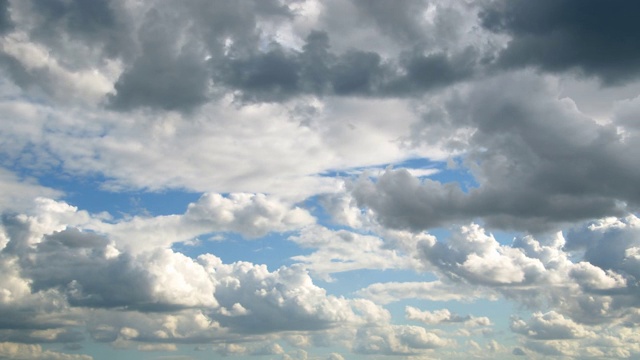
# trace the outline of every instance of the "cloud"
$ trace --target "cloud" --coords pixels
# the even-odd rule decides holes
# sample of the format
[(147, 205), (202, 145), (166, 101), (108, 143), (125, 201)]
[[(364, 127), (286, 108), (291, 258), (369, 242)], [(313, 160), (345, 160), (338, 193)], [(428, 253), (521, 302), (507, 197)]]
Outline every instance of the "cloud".
[[(417, 231), (440, 226), (447, 223), (458, 223), (481, 217), (491, 227), (533, 231), (550, 230), (564, 223), (607, 216), (619, 216), (632, 209), (639, 200), (635, 187), (637, 159), (628, 156), (635, 151), (634, 133), (630, 133), (628, 139), (623, 139), (612, 124), (600, 124), (582, 114), (569, 99), (559, 99), (553, 82), (526, 72), (521, 72), (497, 77), (460, 90), (433, 103), (437, 110), (426, 110), (421, 130), (413, 135), (416, 142), (443, 142), (437, 130), (443, 127), (452, 130), (469, 127), (471, 135), (464, 142), (456, 141), (456, 145), (466, 149), (462, 160), (479, 185), (464, 192), (458, 183), (442, 183), (431, 179), (419, 180), (411, 176), (403, 169), (389, 170), (375, 181), (360, 179), (350, 189), (359, 206), (371, 209), (379, 221), (386, 226)], [(435, 135), (429, 134), (432, 128), (436, 129)]]
[(510, 326), (512, 331), (525, 335), (533, 339), (551, 340), (554, 339), (568, 339), (581, 338), (594, 335), (588, 331), (582, 326), (553, 311), (545, 314), (538, 312), (533, 314), (529, 322), (519, 319), (513, 319)]
[(302, 229), (299, 235), (291, 236), (290, 240), (304, 248), (316, 249), (312, 254), (293, 256), (292, 260), (299, 261), (319, 277), (329, 279), (331, 274), (362, 269), (399, 269), (410, 267), (414, 261), (406, 255), (394, 249), (388, 249), (383, 239), (377, 237), (364, 235), (344, 230), (334, 231), (320, 226), (313, 226)]
[(558, 72), (576, 69), (589, 76), (597, 76), (606, 84), (615, 84), (629, 81), (638, 75), (637, 59), (640, 53), (631, 40), (640, 34), (640, 30), (632, 14), (639, 9), (636, 3), (624, 3), (613, 5), (606, 3), (591, 3), (578, 0), (564, 0), (560, 1), (546, 0), (533, 3), (525, 0), (489, 2), (479, 14), (482, 26), (492, 31), (509, 35), (511, 38), (506, 48), (501, 51), (497, 59), (498, 66), (508, 67), (534, 65), (548, 71)]
[[(323, 16), (317, 24), (322, 30), (307, 28), (292, 29), (290, 23), (310, 21), (302, 12), (295, 12), (296, 3), (242, 1), (232, 5), (219, 2), (196, 2), (182, 5), (159, 0), (142, 4), (100, 1), (87, 5), (79, 1), (63, 2), (57, 0), (49, 2), (34, 1), (17, 5), (6, 17), (4, 32), (12, 30), (11, 23), (20, 24), (15, 32), (20, 33), (35, 46), (52, 50), (52, 64), (66, 64), (56, 72), (83, 73), (105, 57), (118, 64), (118, 70), (108, 72), (115, 81), (107, 89), (106, 104), (113, 109), (127, 111), (138, 109), (149, 109), (190, 112), (226, 93), (234, 93), (241, 101), (261, 102), (281, 101), (301, 94), (392, 97), (434, 89), (470, 78), (476, 72), (477, 52), (471, 44), (457, 50), (449, 40), (446, 49), (439, 46), (443, 39), (456, 38), (450, 32), (471, 17), (459, 13), (468, 11), (448, 5), (431, 6), (431, 22), (422, 22), (413, 10), (429, 5), (415, 2), (385, 10), (383, 4), (356, 4), (355, 10), (374, 22), (381, 34), (392, 32), (409, 41), (392, 56), (375, 50), (341, 49), (337, 52), (330, 52), (329, 39), (341, 34), (325, 32), (330, 29)], [(25, 89), (40, 88), (49, 94), (59, 91), (54, 84), (59, 77), (47, 67), (30, 68), (24, 64), (26, 60), (7, 57), (4, 66), (11, 77)], [(327, 4), (321, 11), (326, 16), (336, 11), (334, 4)], [(282, 39), (285, 32), (294, 40)], [(390, 13), (397, 15), (387, 19)], [(440, 35), (431, 37), (424, 34)]]
[(446, 323), (460, 323), (470, 327), (479, 326), (488, 326), (493, 325), (488, 317), (474, 317), (470, 315), (462, 316), (452, 313), (447, 309), (436, 310), (432, 312), (428, 311), (422, 311), (414, 307), (406, 306), (405, 309), (405, 317), (409, 320), (415, 320), (430, 325), (434, 325)]
[[(101, 50), (99, 54), (111, 57), (117, 56), (130, 49), (129, 31), (132, 27), (131, 20), (126, 14), (126, 7), (123, 2), (102, 0), (89, 3), (75, 0), (66, 2), (58, 0), (48, 1), (30, 1), (12, 4), (12, 16), (24, 22), (27, 16), (31, 16), (26, 27), (34, 39), (55, 50), (57, 54), (73, 55), (73, 53), (65, 53), (73, 48), (73, 42), (77, 41)], [(83, 61), (88, 59), (79, 59), (75, 61)]]
[(67, 354), (48, 350), (43, 350), (40, 345), (30, 345), (6, 342), (2, 342), (0, 345), (0, 358), (4, 358), (20, 360), (21, 359), (28, 360), (26, 359), (41, 360), (91, 360), (93, 357), (86, 355)]
[(214, 82), (219, 82), (234, 90), (239, 91), (243, 100), (253, 102), (267, 102), (282, 101), (303, 94), (321, 96), (334, 95), (338, 96), (395, 97), (414, 94), (442, 87), (471, 78), (476, 71), (477, 52), (471, 47), (452, 54), (441, 52), (426, 54), (420, 51), (408, 51), (400, 55), (395, 59), (385, 60), (379, 53), (352, 49), (340, 54), (330, 52), (330, 39), (326, 32), (316, 32), (308, 34), (302, 52), (292, 49), (286, 49), (277, 43), (272, 43), (266, 52), (256, 54), (252, 53), (244, 57), (222, 59), (215, 65)]
[(393, 325), (385, 327), (370, 327), (359, 330), (357, 336), (353, 351), (356, 353), (370, 355), (410, 355), (422, 353), (426, 350), (438, 348), (452, 344), (450, 341), (441, 338), (436, 334), (428, 332), (422, 327), (403, 325)]
[[(630, 21), (637, 5), (582, 2), (571, 0), (450, 2), (443, 0), (371, 1), (349, 0), (130, 1), (126, 0), (0, 1), (0, 116), (0, 358), (87, 359), (82, 353), (107, 346), (127, 353), (158, 352), (151, 357), (180, 358), (189, 348), (208, 349), (222, 356), (342, 359), (349, 356), (427, 358), (502, 357), (632, 358), (640, 353), (640, 320), (639, 163), (638, 75), (635, 22)], [(127, 214), (126, 197), (164, 201), (161, 216)], [(109, 198), (110, 191), (123, 214), (91, 213), (71, 204), (75, 200), (94, 209), (113, 207), (92, 200)], [(511, 307), (518, 309), (505, 333), (499, 327)], [(274, 248), (268, 261), (259, 261), (266, 240)], [(178, 204), (184, 193), (202, 195), (190, 204)], [(363, 289), (353, 288), (354, 278), (367, 283)]]
[[(79, 325), (78, 319), (85, 319), (88, 330), (94, 340), (143, 349), (164, 349), (172, 343), (198, 342), (214, 339), (238, 340), (246, 336), (259, 336), (287, 331), (314, 331), (329, 330), (340, 326), (355, 327), (388, 322), (390, 317), (388, 311), (365, 299), (347, 299), (328, 294), (314, 283), (308, 273), (301, 266), (283, 267), (271, 272), (266, 266), (244, 262), (225, 264), (216, 255), (204, 254), (194, 259), (172, 250), (155, 247), (133, 253), (117, 249), (111, 237), (62, 223), (87, 224), (93, 222), (89, 216), (66, 204), (43, 199), (35, 216), (17, 215), (5, 218), (3, 224), (3, 248), (0, 254), (0, 266), (3, 270), (0, 309), (2, 327), (11, 329), (2, 334), (3, 338), (24, 342), (78, 342), (80, 333), (65, 331)], [(162, 343), (159, 348), (150, 343)], [(208, 209), (218, 209), (222, 206), (213, 206)]]
[[(293, 330), (317, 330), (330, 328), (336, 324), (354, 322), (358, 321), (352, 306), (363, 312), (360, 318), (365, 319), (371, 313), (375, 319), (380, 320), (369, 309), (377, 311), (376, 307), (350, 301), (325, 294), (325, 290), (313, 285), (311, 277), (299, 267), (281, 268), (271, 273), (267, 271), (266, 266), (258, 266), (247, 263), (237, 263), (227, 266), (217, 266), (213, 268), (220, 283), (216, 288), (216, 297), (221, 307), (229, 309), (238, 303), (247, 311), (239, 314), (223, 315), (214, 316), (222, 325), (240, 333), (260, 333)], [(203, 257), (202, 261), (211, 262), (211, 258)]]
[(62, 192), (54, 189), (39, 185), (35, 179), (23, 178), (12, 172), (0, 167), (0, 209), (4, 212), (18, 212), (28, 210), (31, 206), (32, 199), (40, 197), (58, 197), (62, 195)]
[(12, 22), (10, 13), (9, 8), (9, 0), (2, 0), (0, 3), (0, 33), (3, 34), (7, 32), (13, 28), (13, 22)]
[(126, 110), (138, 107), (149, 107), (153, 109), (176, 110), (184, 111), (205, 103), (208, 97), (209, 77), (205, 59), (206, 54), (196, 44), (178, 44), (178, 38), (185, 35), (182, 29), (176, 29), (175, 25), (179, 19), (175, 19), (175, 15), (170, 15), (152, 8), (146, 15), (138, 34), (142, 55), (136, 58), (131, 67), (125, 70), (114, 85), (115, 94), (108, 97), (109, 105), (116, 109)]
[(467, 287), (459, 287), (454, 284), (444, 282), (438, 280), (430, 282), (402, 282), (374, 283), (358, 291), (357, 295), (371, 300), (377, 303), (386, 304), (398, 301), (404, 299), (421, 299), (433, 301), (445, 301), (456, 300), (461, 301), (468, 300), (479, 297), (494, 297), (491, 292), (485, 292)]
[(219, 194), (210, 193), (202, 195), (197, 202), (189, 204), (185, 213), (181, 215), (172, 215), (153, 217), (136, 217), (113, 224), (107, 223), (100, 223), (92, 229), (111, 235), (118, 247), (127, 249), (134, 252), (159, 247), (168, 247), (175, 243), (187, 241), (201, 235), (217, 232), (235, 232), (249, 238), (263, 236), (270, 232), (287, 232), (314, 223), (314, 219), (308, 211), (296, 206), (292, 206), (276, 197), (262, 194), (250, 194), (236, 193), (225, 196)]

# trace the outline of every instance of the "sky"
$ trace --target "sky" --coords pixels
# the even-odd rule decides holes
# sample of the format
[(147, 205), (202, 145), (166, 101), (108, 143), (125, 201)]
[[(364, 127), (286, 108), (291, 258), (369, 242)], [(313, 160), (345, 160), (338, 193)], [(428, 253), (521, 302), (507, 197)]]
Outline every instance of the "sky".
[(616, 0), (236, 0), (0, 0), (0, 359), (81, 360), (196, 360), (222, 358), (246, 360), (443, 359), (631, 359), (640, 357), (640, 40), (639, 2)]

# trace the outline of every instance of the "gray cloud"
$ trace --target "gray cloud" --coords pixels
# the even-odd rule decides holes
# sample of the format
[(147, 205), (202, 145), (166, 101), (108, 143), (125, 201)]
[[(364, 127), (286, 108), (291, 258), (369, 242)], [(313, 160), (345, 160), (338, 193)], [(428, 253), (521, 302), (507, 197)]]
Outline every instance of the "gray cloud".
[(69, 1), (55, 0), (50, 1), (36, 0), (12, 2), (11, 12), (13, 20), (18, 24), (14, 29), (23, 32), (35, 43), (45, 46), (52, 57), (58, 59), (63, 66), (75, 71), (83, 68), (90, 67), (107, 59), (122, 58), (129, 61), (135, 48), (135, 43), (130, 35), (135, 27), (133, 16), (128, 13), (127, 3), (120, 0), (105, 0), (91, 1), (73, 0)]
[(0, 0), (0, 34), (4, 34), (12, 30), (14, 25), (11, 17), (9, 9), (10, 9), (10, 5), (9, 0)]
[(601, 1), (560, 0), (529, 1), (525, 0), (505, 1), (492, 1), (480, 14), (481, 23), (485, 28), (498, 33), (506, 33), (512, 37), (508, 45), (500, 54), (497, 60), (497, 65), (506, 67), (534, 65), (548, 71), (556, 72), (577, 69), (587, 75), (599, 77), (605, 84), (623, 83), (638, 76), (640, 69), (639, 63), (640, 53), (635, 41), (640, 35), (640, 27), (634, 15), (640, 10), (640, 6), (637, 2), (621, 1), (607, 2)]
[(134, 61), (132, 66), (125, 71), (114, 85), (116, 94), (109, 97), (109, 104), (116, 109), (130, 109), (138, 107), (147, 107), (168, 110), (187, 110), (205, 102), (208, 96), (209, 76), (206, 68), (205, 53), (198, 49), (198, 44), (188, 43), (181, 46), (177, 43), (181, 35), (191, 36), (184, 33), (184, 29), (177, 27), (176, 24), (185, 21), (161, 10), (152, 9), (145, 15), (145, 19), (138, 33), (142, 54)]
[(365, 18), (370, 17), (373, 21), (381, 30), (381, 31), (394, 39), (409, 43), (424, 41), (426, 35), (422, 26), (420, 26), (421, 17), (428, 6), (428, 2), (423, 0), (414, 1), (414, 0), (397, 3), (375, 0), (377, 1), (353, 0), (361, 16)]
[[(478, 186), (466, 192), (456, 183), (445, 184), (428, 179), (420, 181), (403, 170), (389, 170), (375, 182), (363, 179), (355, 183), (352, 191), (360, 206), (372, 209), (381, 223), (390, 227), (422, 230), (452, 222), (469, 221), (478, 217), (495, 227), (534, 231), (549, 229), (567, 222), (621, 214), (638, 206), (640, 198), (636, 183), (640, 175), (640, 164), (638, 158), (629, 155), (638, 151), (635, 132), (630, 132), (627, 140), (618, 134), (615, 125), (601, 125), (580, 113), (569, 100), (554, 98), (554, 88), (548, 83), (527, 73), (506, 75), (480, 83), (451, 96), (438, 99), (432, 103), (434, 107), (425, 113), (423, 122), (413, 137), (417, 143), (449, 142), (453, 145), (467, 150), (462, 160), (478, 182)], [(469, 135), (461, 141), (456, 139), (456, 129), (467, 128)], [(443, 130), (451, 140), (437, 138)]]
[[(209, 2), (197, 1), (186, 4), (174, 3), (168, 8), (153, 8), (148, 11), (138, 35), (141, 51), (131, 67), (125, 70), (114, 86), (117, 92), (108, 99), (113, 108), (127, 110), (142, 107), (168, 110), (189, 111), (204, 103), (214, 95), (210, 92), (211, 80), (267, 94), (274, 90), (273, 86), (284, 86), (283, 92), (287, 92), (287, 81), (291, 81), (289, 68), (276, 53), (261, 54), (256, 51), (260, 40), (256, 22), (260, 19), (285, 18), (290, 16), (289, 8), (274, 1), (242, 1), (230, 3), (223, 1)], [(220, 59), (249, 56), (251, 60), (224, 61)], [(225, 50), (227, 40), (232, 42), (229, 48)]]
[(232, 89), (241, 91), (243, 99), (247, 101), (280, 101), (303, 94), (351, 96), (396, 97), (418, 94), (468, 79), (475, 75), (478, 56), (477, 51), (471, 47), (451, 54), (440, 52), (426, 54), (417, 49), (400, 54), (398, 58), (385, 60), (381, 55), (375, 52), (352, 49), (341, 54), (331, 52), (329, 35), (324, 32), (314, 31), (308, 35), (302, 52), (283, 49), (278, 43), (272, 43), (270, 51), (237, 58), (224, 57), (214, 62), (214, 81), (220, 81)]
[[(27, 256), (21, 256), (21, 264), (25, 276), (32, 280), (31, 290), (35, 292), (57, 289), (65, 294), (70, 304), (74, 306), (107, 307), (127, 307), (143, 309), (161, 309), (164, 305), (154, 299), (147, 275), (145, 270), (136, 266), (134, 259), (125, 255), (109, 258), (107, 251), (108, 240), (92, 233), (82, 233), (75, 229), (69, 229), (48, 236)], [(20, 242), (19, 238), (15, 232), (11, 235), (12, 242)]]
[[(134, 6), (117, 1), (34, 1), (19, 5), (15, 18), (31, 20), (20, 27), (31, 41), (44, 47), (58, 67), (72, 73), (91, 70), (96, 62), (105, 64), (105, 59), (120, 61), (124, 67), (105, 102), (111, 109), (126, 111), (141, 108), (189, 112), (223, 94), (234, 93), (238, 100), (245, 102), (279, 102), (304, 94), (351, 96), (398, 97), (418, 94), (472, 78), (479, 71), (478, 64), (481, 51), (473, 46), (446, 48), (433, 39), (425, 42), (407, 41), (419, 38), (429, 27), (418, 20), (420, 12), (429, 8), (425, 2), (408, 2), (401, 6), (390, 6), (383, 3), (358, 3), (356, 8), (375, 23), (381, 33), (394, 34), (407, 40), (399, 51), (388, 54), (379, 51), (350, 48), (332, 52), (329, 39), (336, 36), (335, 32), (309, 31), (301, 50), (271, 34), (269, 29), (296, 19), (296, 14), (287, 6), (274, 1), (205, 2), (199, 1), (180, 3), (157, 1)], [(47, 96), (59, 91), (55, 85), (59, 80), (48, 66), (35, 67), (11, 54), (2, 54), (1, 60), (8, 75), (22, 88)], [(436, 28), (463, 20), (451, 15), (455, 10), (442, 6), (435, 16)], [(388, 19), (381, 15), (391, 7), (397, 16)], [(324, 10), (330, 12), (335, 10), (331, 4)]]

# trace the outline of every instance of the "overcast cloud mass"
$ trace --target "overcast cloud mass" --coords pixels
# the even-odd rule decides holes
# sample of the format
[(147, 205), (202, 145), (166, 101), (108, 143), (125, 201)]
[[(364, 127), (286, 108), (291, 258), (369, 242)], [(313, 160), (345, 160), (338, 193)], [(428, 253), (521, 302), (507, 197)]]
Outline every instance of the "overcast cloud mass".
[(594, 0), (237, 0), (0, 0), (0, 351), (0, 359), (97, 360), (124, 359), (364, 359), (640, 359), (640, 31), (639, 2)]

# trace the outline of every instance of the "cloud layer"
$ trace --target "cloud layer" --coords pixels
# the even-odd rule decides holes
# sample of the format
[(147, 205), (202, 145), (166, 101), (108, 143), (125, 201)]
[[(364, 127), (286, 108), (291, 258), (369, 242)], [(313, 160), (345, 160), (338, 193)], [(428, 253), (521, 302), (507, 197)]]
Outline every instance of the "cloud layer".
[(636, 358), (640, 353), (640, 269), (640, 125), (638, 26), (634, 2), (490, 0), (475, 1), (411, 0), (400, 2), (347, 0), (197, 0), (182, 2), (163, 0), (0, 0), (0, 277), (0, 359), (107, 359), (144, 353), (161, 358), (198, 359), (216, 356), (295, 359), (396, 358)]

